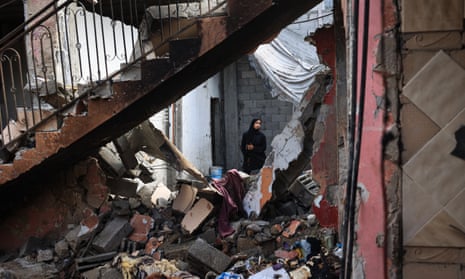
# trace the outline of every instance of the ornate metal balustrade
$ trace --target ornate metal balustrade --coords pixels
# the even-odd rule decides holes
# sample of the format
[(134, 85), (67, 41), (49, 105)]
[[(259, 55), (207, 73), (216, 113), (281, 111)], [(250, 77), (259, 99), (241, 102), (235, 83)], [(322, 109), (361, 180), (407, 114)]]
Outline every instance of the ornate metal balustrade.
[[(125, 72), (135, 67), (145, 58), (165, 55), (163, 48), (170, 39), (178, 37), (196, 22), (191, 19), (225, 13), (226, 1), (214, 0), (191, 1), (181, 0), (104, 0), (83, 2), (67, 0), (53, 2), (45, 6), (33, 16), (0, 41), (0, 127), (3, 131), (0, 135), (0, 149), (11, 151), (31, 137), (37, 129), (45, 129), (49, 120), (57, 120), (71, 111), (77, 100), (95, 94), (104, 97), (111, 95), (110, 88), (112, 82), (125, 78)], [(159, 37), (155, 41), (154, 34)]]

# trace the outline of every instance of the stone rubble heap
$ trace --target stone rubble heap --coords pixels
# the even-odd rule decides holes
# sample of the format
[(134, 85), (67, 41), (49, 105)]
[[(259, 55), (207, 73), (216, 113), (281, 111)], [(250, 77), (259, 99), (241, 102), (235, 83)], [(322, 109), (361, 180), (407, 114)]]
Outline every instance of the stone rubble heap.
[[(89, 212), (79, 224), (71, 224), (68, 231), (63, 239), (48, 240), (33, 238), (23, 245), (17, 255), (5, 254), (0, 257), (0, 278), (50, 278), (127, 279), (160, 278), (180, 279), (189, 278), (337, 278), (341, 251), (336, 242), (335, 228), (322, 226), (311, 209), (316, 192), (296, 188), (295, 182), (291, 185), (286, 202), (269, 202), (260, 216), (248, 215), (243, 211), (241, 201), (234, 202), (235, 196), (224, 177), (220, 179), (210, 179), (210, 186), (178, 178), (176, 186), (168, 187), (162, 184), (137, 187), (136, 195), (130, 194), (126, 196), (109, 191), (107, 203), (96, 212)], [(233, 173), (240, 175), (239, 190), (243, 193), (253, 187), (258, 175), (250, 176), (231, 169), (226, 175)], [(231, 199), (236, 208), (228, 213), (226, 222), (230, 229), (226, 235), (219, 232), (226, 199)], [(223, 185), (231, 195), (227, 197), (219, 191), (217, 185)]]

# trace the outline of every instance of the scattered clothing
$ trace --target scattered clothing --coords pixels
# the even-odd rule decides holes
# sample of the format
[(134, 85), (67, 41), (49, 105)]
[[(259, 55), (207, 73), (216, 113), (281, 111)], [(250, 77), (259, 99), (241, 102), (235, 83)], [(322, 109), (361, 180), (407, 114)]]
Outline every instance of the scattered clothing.
[(245, 216), (243, 207), (242, 206), (242, 201), (245, 195), (245, 190), (243, 182), (241, 177), (239, 173), (236, 169), (232, 169), (227, 172), (223, 178), (219, 179), (213, 179), (213, 186), (220, 192), (223, 197), (223, 199), (219, 214), (218, 221), (218, 231), (221, 237), (225, 237), (235, 232), (230, 224), (230, 219), (237, 217), (239, 215)]

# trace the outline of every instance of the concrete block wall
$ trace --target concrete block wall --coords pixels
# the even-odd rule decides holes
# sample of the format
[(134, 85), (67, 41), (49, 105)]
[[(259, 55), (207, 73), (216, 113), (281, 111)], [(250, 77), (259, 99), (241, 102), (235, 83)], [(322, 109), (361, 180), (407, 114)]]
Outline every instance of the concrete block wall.
[[(265, 85), (265, 81), (261, 79), (250, 65), (246, 55), (237, 61), (237, 86), (239, 122), (240, 135), (247, 130), (252, 119), (259, 116), (263, 122), (262, 131), (267, 137), (267, 145), (266, 155), (271, 151), (270, 143), (275, 136), (281, 133), (286, 124), (290, 121), (293, 111), (293, 106), (291, 103), (282, 101), (272, 97), (269, 89)], [(240, 138), (236, 141), (240, 144)]]

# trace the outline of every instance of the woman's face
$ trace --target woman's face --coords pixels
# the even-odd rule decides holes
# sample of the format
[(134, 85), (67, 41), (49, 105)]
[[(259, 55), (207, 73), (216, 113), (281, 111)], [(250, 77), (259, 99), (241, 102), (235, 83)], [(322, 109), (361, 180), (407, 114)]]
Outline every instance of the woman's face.
[(253, 125), (253, 127), (255, 130), (259, 130), (261, 128), (261, 124), (262, 124), (261, 120), (256, 120)]

